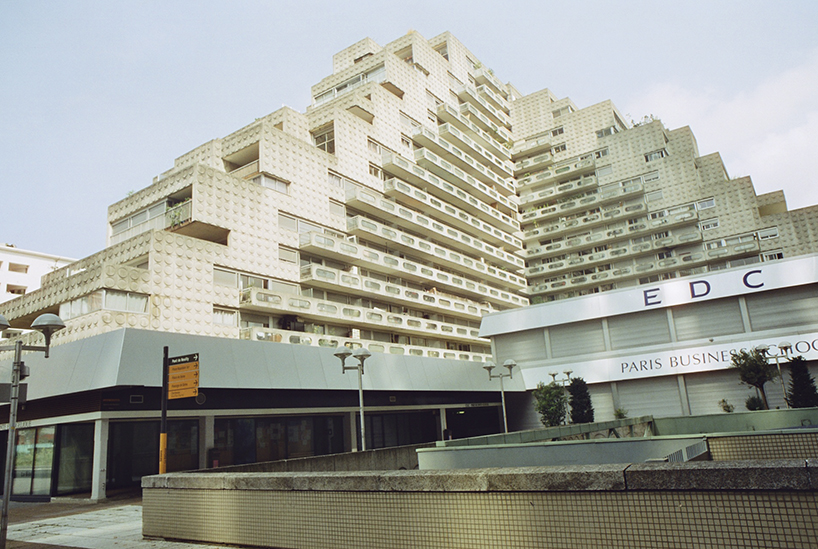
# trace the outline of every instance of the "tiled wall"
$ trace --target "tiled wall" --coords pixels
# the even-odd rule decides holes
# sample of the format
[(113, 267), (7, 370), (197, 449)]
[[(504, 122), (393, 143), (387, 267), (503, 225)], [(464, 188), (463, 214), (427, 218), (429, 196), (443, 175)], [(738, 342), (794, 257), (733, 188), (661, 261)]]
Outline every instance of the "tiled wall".
[[(715, 464), (688, 466), (657, 464), (588, 467), (475, 470), (464, 472), (422, 472), (306, 474), (203, 474), (154, 476), (143, 480), (143, 534), (148, 536), (267, 547), (308, 548), (463, 548), (689, 547), (786, 548), (813, 547), (818, 535), (817, 499), (804, 460), (788, 462), (779, 475), (777, 465), (756, 466)], [(724, 489), (698, 489), (721, 481)], [(629, 467), (635, 469), (631, 488), (627, 481)]]
[(818, 432), (810, 432), (808, 433), (767, 434), (739, 436), (708, 437), (707, 441), (712, 460), (716, 461), (731, 460), (797, 459), (818, 458)]

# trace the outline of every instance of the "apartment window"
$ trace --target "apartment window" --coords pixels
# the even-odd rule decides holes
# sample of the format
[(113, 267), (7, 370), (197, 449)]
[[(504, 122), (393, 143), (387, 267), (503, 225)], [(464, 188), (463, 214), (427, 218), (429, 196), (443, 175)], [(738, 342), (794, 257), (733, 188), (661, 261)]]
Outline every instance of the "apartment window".
[(331, 186), (339, 188), (343, 188), (344, 186), (343, 182), (343, 178), (339, 175), (332, 172), (328, 172), (328, 180)]
[(268, 283), (267, 279), (260, 277), (252, 275), (244, 274), (239, 274), (240, 289), (255, 288), (260, 288), (265, 289), (268, 287)]
[(698, 210), (702, 210), (712, 208), (715, 206), (715, 199), (713, 198), (709, 198), (704, 200), (697, 202), (696, 207)]
[(611, 126), (603, 129), (596, 132), (598, 138), (603, 138), (603, 137), (612, 135), (617, 132), (617, 128), (615, 126)]
[(567, 148), (565, 143), (554, 146), (552, 149), (552, 154), (555, 154), (561, 152), (565, 152)]
[(783, 250), (775, 250), (771, 251), (762, 253), (762, 261), (770, 261), (779, 260), (784, 258)]
[(335, 150), (334, 143), (334, 127), (331, 123), (330, 125), (320, 129), (313, 133), (313, 139), (316, 147), (330, 154), (334, 154)]
[(213, 276), (214, 284), (229, 286), (234, 288), (238, 287), (238, 276), (236, 272), (218, 268), (214, 268), (213, 272)]
[(661, 149), (656, 151), (651, 152), (644, 155), (646, 162), (650, 162), (656, 160), (667, 157), (669, 155), (665, 149)]
[(564, 134), (564, 129), (562, 126), (551, 131), (551, 136), (554, 137)]
[(24, 264), (12, 263), (10, 262), (8, 265), (8, 272), (22, 273), (24, 274), (28, 272), (29, 266)]
[(435, 49), (439, 54), (447, 60), (449, 60), (447, 43), (444, 42), (444, 43), (436, 48)]
[(214, 307), (213, 312), (213, 324), (230, 327), (236, 327), (237, 323), (237, 314), (235, 310), (223, 309)]
[(407, 128), (411, 130), (419, 129), (422, 125), (404, 113), (400, 111), (400, 116), (402, 125)]
[(279, 247), (279, 258), (282, 262), (298, 264), (299, 260), (298, 252), (292, 249), (280, 246)]
[(380, 167), (374, 164), (370, 163), (369, 166), (369, 171), (370, 175), (372, 175), (380, 179), (385, 179), (383, 171)]
[(105, 309), (138, 313), (147, 313), (148, 298), (147, 295), (130, 292), (126, 292), (114, 290), (105, 290), (104, 305)]
[(608, 156), (609, 152), (608, 148), (606, 148), (594, 152), (594, 158), (597, 159), (604, 158), (602, 157)]
[(675, 255), (674, 254), (672, 250), (671, 250), (666, 251), (657, 253), (657, 259), (660, 260), (671, 258)]
[(433, 111), (429, 110), (427, 110), (427, 119), (435, 125), (435, 126), (438, 125), (438, 120), (436, 115)]
[(293, 217), (279, 212), (279, 228), (290, 231), (297, 231), (297, 220)]
[(407, 148), (412, 149), (412, 140), (408, 137), (402, 134), (401, 135), (401, 145)]
[(719, 222), (718, 218), (711, 218), (711, 219), (700, 221), (700, 230), (705, 231), (717, 228), (719, 227)]
[(61, 304), (59, 310), (60, 319), (67, 320), (102, 309), (104, 290), (100, 290), (87, 295)]
[(777, 238), (779, 236), (779, 232), (777, 227), (773, 227), (769, 228), (763, 229), (757, 232), (757, 238), (760, 240), (765, 240)]
[(642, 179), (643, 179), (644, 182), (650, 182), (655, 181), (659, 179), (659, 175), (658, 171), (654, 171), (644, 175)]
[(342, 217), (346, 216), (345, 206), (338, 202), (333, 200), (329, 200), (329, 206), (330, 214), (335, 216)]
[(289, 194), (289, 183), (285, 181), (266, 174), (262, 174), (252, 179), (252, 181), (267, 188), (274, 190), (283, 194)]
[(723, 248), (721, 247), (726, 247), (726, 243), (722, 240), (714, 240), (716, 241), (712, 241), (705, 243), (705, 249), (709, 250), (714, 249)]
[(570, 106), (566, 106), (556, 110), (552, 111), (552, 115), (555, 119), (562, 116), (569, 114), (573, 111), (572, 110)]
[(658, 201), (663, 199), (663, 194), (662, 190), (657, 190), (647, 193), (646, 192), (645, 198), (647, 202), (651, 202)]
[(6, 292), (10, 294), (17, 295), (23, 295), (26, 293), (27, 287), (18, 285), (7, 284), (6, 288)]
[(370, 138), (368, 138), (367, 144), (369, 150), (379, 154), (382, 152), (383, 147), (378, 143)]

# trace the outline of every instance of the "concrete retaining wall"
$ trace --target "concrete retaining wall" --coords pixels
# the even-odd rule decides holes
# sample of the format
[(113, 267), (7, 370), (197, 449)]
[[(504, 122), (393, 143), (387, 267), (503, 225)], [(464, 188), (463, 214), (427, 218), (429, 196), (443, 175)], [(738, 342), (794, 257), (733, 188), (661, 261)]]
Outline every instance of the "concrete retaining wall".
[(460, 471), (412, 471), (324, 473), (181, 473), (143, 478), (143, 534), (150, 537), (265, 547), (410, 548), (651, 547), (810, 547), (818, 537), (818, 496), (818, 464), (813, 460), (785, 460), (761, 462), (712, 462), (492, 469)]

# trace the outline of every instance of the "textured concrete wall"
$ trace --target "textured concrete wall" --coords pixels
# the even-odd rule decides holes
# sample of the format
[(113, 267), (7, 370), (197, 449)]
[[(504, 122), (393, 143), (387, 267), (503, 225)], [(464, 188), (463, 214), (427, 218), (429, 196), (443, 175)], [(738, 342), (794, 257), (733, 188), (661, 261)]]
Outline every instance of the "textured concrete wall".
[(350, 548), (467, 547), (529, 548), (534, 547), (810, 547), (818, 534), (818, 523), (814, 516), (818, 473), (815, 461), (785, 460), (765, 462), (702, 462), (683, 464), (648, 464), (581, 467), (518, 468), (436, 472), (411, 471), (340, 473), (233, 474), (209, 473), (163, 475), (143, 478), (143, 532), (144, 536), (257, 546), (297, 548), (318, 547)]

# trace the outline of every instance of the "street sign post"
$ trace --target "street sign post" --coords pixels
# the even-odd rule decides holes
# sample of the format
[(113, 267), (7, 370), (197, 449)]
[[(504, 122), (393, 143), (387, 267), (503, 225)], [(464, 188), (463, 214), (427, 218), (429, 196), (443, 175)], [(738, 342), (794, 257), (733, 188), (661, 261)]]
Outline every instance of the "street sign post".
[(199, 378), (199, 354), (197, 353), (175, 357), (168, 357), (168, 348), (166, 345), (163, 350), (162, 407), (161, 416), (159, 454), (159, 474), (167, 473), (167, 408), (168, 400), (198, 396)]

